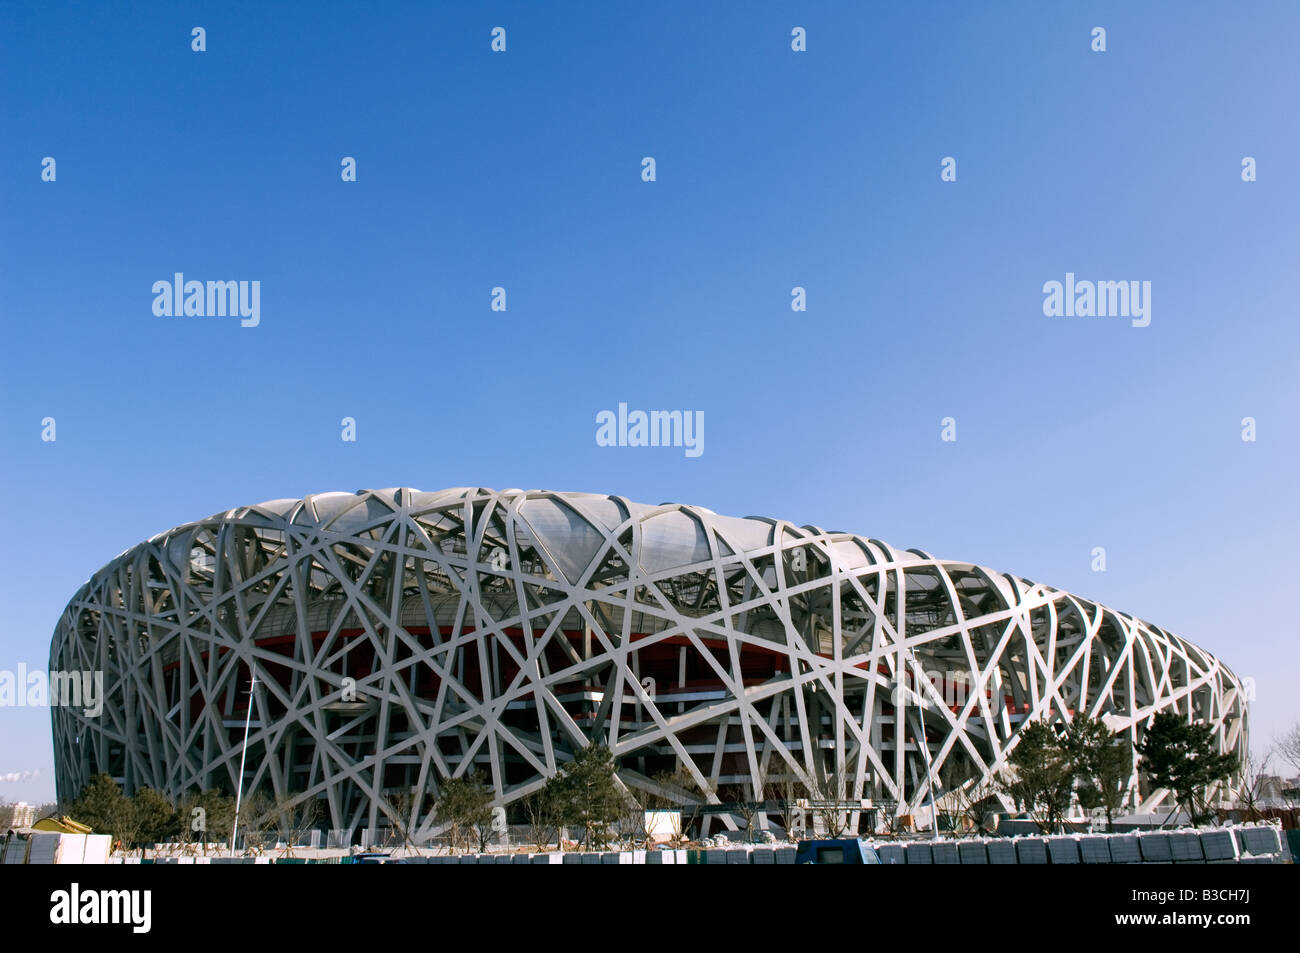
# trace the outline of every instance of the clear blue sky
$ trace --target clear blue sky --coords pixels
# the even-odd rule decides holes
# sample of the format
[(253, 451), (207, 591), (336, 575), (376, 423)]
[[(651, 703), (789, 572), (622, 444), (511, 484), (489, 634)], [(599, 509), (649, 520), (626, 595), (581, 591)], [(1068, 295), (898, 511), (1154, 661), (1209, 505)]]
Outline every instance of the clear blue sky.
[[(814, 523), (1024, 575), (1141, 616), (1200, 644), (1258, 683), (1253, 729), (1257, 749), (1297, 719), (1297, 330), (1300, 7), (1291, 2), (1235, 4), (837, 3), (7, 4), (0, 8), (0, 349), (1, 669), (43, 666), (61, 608), (94, 569), (154, 532), (242, 504), (333, 490), (474, 485), (595, 491)], [(594, 415), (618, 405), (704, 411), (706, 452), (596, 446)], [(151, 285), (180, 270), (190, 278), (260, 280), (262, 322), (153, 316)], [(1069, 272), (1081, 278), (1152, 281), (1152, 321), (1044, 317), (1042, 285)], [(47, 710), (0, 709), (0, 775), (39, 770), (35, 781), (0, 783), (0, 797), (36, 801), (54, 794)], [(341, 157), (357, 158), (358, 182), (340, 181)], [(492, 27), (507, 28), (507, 53), (489, 51)], [(791, 27), (806, 27), (808, 52), (790, 51)], [(958, 181), (940, 182), (942, 157), (958, 159)], [(793, 286), (807, 288), (808, 312), (790, 311)], [(1258, 442), (1240, 440), (1242, 417), (1258, 419)], [(342, 417), (357, 418), (358, 442), (340, 440)], [(1257, 158), (1258, 182), (1241, 182), (1241, 159)], [(489, 310), (492, 287), (506, 287), (508, 311)], [(1108, 571), (1090, 571), (1092, 547), (1106, 547)], [(957, 442), (939, 440), (944, 416), (957, 418)], [(641, 157), (657, 159), (657, 182), (641, 181)], [(1107, 52), (1091, 51), (1090, 30), (1107, 28)], [(190, 50), (193, 26), (207, 29), (207, 52)], [(41, 182), (42, 157), (57, 159), (57, 181)], [(40, 440), (43, 417), (57, 419), (57, 442)]]

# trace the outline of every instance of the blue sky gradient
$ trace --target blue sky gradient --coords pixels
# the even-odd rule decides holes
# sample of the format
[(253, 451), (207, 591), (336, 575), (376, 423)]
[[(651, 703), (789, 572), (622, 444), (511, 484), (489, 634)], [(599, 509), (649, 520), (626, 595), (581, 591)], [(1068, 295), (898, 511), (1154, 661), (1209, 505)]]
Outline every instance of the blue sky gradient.
[[(2, 316), (0, 669), (43, 666), (61, 608), (94, 569), (155, 532), (235, 506), (329, 490), (473, 485), (595, 491), (818, 524), (1016, 573), (1136, 614), (1202, 645), (1259, 685), (1251, 732), (1258, 751), (1299, 718), (1297, 652), (1297, 301), (1300, 7), (1295, 4), (774, 3), (190, 4), (124, 5), (9, 3), (0, 8), (0, 312)], [(180, 271), (190, 278), (260, 280), (261, 325), (243, 329), (234, 318), (155, 318), (151, 285)], [(1153, 321), (1044, 317), (1042, 285), (1069, 272), (1091, 279), (1151, 281)], [(594, 416), (623, 400), (633, 408), (703, 410), (706, 450), (597, 447)], [(54, 796), (48, 710), (0, 709), (0, 774), (40, 771), (33, 781), (0, 783), (0, 797), (37, 802)], [(507, 28), (508, 52), (489, 51), (491, 27)], [(357, 158), (358, 182), (340, 181), (341, 157)], [(958, 181), (940, 182), (942, 157), (958, 159)], [(808, 29), (808, 52), (790, 51), (794, 25)], [(807, 288), (808, 312), (790, 311), (793, 286)], [(342, 417), (357, 418), (358, 442), (340, 440)], [(508, 311), (490, 311), (490, 290), (507, 288)], [(658, 181), (641, 181), (641, 157), (656, 157)], [(191, 27), (207, 29), (207, 52), (190, 50)], [(1106, 547), (1108, 571), (1090, 570), (1092, 547)], [(41, 182), (42, 157), (56, 157), (57, 182)], [(1258, 442), (1241, 441), (1244, 416), (1258, 420)], [(939, 440), (945, 416), (957, 418), (957, 442)], [(1257, 158), (1258, 182), (1240, 180), (1246, 155)], [(1108, 29), (1106, 53), (1089, 48), (1096, 25)], [(40, 440), (45, 416), (57, 419), (57, 442)]]

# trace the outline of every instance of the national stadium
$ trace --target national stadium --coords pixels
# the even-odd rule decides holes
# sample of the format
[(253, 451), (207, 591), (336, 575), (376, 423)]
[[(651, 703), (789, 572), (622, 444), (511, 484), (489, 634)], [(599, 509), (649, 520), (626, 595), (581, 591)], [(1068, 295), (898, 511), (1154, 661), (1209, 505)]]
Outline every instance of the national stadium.
[[(432, 807), (444, 779), (479, 770), (509, 813), (588, 743), (610, 747), (622, 789), (701, 810), (706, 824), (734, 829), (740, 821), (728, 806), (746, 800), (770, 812), (772, 791), (795, 783), (809, 796), (860, 807), (851, 823), (865, 826), (990, 790), (1027, 720), (1066, 721), (1081, 711), (1138, 741), (1154, 713), (1167, 709), (1213, 726), (1221, 751), (1246, 756), (1247, 720), (1244, 684), (1214, 656), (1151, 623), (1017, 576), (856, 535), (760, 517), (732, 518), (689, 504), (648, 505), (596, 494), (467, 488), (427, 492), (403, 488), (313, 495), (238, 508), (161, 533), (121, 554), (86, 582), (66, 607), (51, 642), (50, 671), (103, 671), (104, 705), (98, 718), (68, 706), (51, 709), (59, 798), (74, 797), (94, 774), (106, 771), (130, 793), (146, 785), (173, 797), (194, 789), (235, 791), (244, 754), (243, 792), (261, 791), (281, 804), (319, 800), (322, 825), (337, 830), (402, 827), (427, 840), (441, 831)], [(1133, 772), (1129, 808), (1145, 813), (1173, 805), (1168, 792), (1151, 789)]]

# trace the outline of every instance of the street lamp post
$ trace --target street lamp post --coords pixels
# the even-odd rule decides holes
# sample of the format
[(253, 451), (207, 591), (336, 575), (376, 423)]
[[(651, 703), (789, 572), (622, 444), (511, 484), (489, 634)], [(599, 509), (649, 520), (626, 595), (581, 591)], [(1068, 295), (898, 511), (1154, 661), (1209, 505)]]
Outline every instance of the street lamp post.
[(934, 777), (926, 733), (924, 717), (924, 699), (918, 691), (916, 694), (918, 714), (921, 729), (918, 743), (922, 748), (926, 762), (927, 776), (927, 783), (931, 810), (932, 828), (932, 840), (938, 841), (939, 837), (939, 824), (934, 797)]
[(239, 774), (237, 782), (237, 795), (235, 816), (232, 828), (231, 847), (231, 855), (235, 854), (235, 849), (242, 797), (242, 784), (244, 775), (248, 737), (251, 720), (251, 711), (253, 706), (254, 696), (253, 691), (256, 684), (256, 676), (253, 672), (249, 690), (249, 701), (247, 711)]

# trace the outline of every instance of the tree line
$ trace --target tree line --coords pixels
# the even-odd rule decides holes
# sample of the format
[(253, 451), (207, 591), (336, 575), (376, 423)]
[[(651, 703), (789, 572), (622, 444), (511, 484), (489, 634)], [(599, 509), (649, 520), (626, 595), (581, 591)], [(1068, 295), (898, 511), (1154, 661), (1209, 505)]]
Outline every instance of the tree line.
[(1208, 794), (1216, 784), (1228, 780), (1240, 767), (1236, 755), (1220, 753), (1213, 728), (1205, 723), (1187, 721), (1185, 717), (1165, 710), (1156, 714), (1136, 747), (1125, 734), (1111, 731), (1102, 720), (1077, 716), (1067, 723), (1032, 722), (1021, 729), (1016, 746), (1008, 758), (1011, 770), (999, 779), (999, 787), (1035, 820), (1044, 833), (1059, 830), (1075, 799), (1083, 810), (1104, 810), (1108, 828), (1127, 797), (1134, 763), (1153, 789), (1167, 788), (1175, 802), (1174, 811), (1183, 810), (1194, 825), (1213, 818)]
[[(1171, 712), (1158, 712), (1135, 747), (1124, 733), (1112, 732), (1102, 720), (1077, 716), (1068, 723), (1033, 722), (1022, 727), (1005, 771), (993, 786), (1030, 815), (1044, 832), (1058, 831), (1075, 802), (1086, 811), (1104, 810), (1108, 828), (1126, 801), (1135, 764), (1151, 787), (1170, 790), (1176, 807), (1197, 824), (1213, 817), (1208, 793), (1242, 768), (1235, 755), (1219, 753), (1214, 729)], [(537, 790), (520, 801), (515, 811), (525, 821), (531, 842), (540, 850), (563, 841), (563, 831), (571, 831), (581, 849), (601, 848), (616, 840), (629, 845), (649, 843), (646, 812), (671, 811), (673, 842), (684, 843), (709, 798), (685, 770), (654, 776), (649, 790), (621, 788), (616, 780), (614, 759), (606, 746), (593, 744), (580, 750)], [(235, 798), (216, 790), (190, 792), (175, 801), (146, 786), (128, 798), (108, 774), (98, 774), (74, 800), (59, 805), (60, 811), (102, 833), (110, 833), (119, 849), (145, 851), (150, 844), (172, 842), (191, 847), (229, 841), (235, 818)], [(505, 810), (496, 806), (497, 794), (478, 771), (443, 781), (432, 809), (451, 850), (486, 849), (502, 826)], [(249, 848), (262, 849), (269, 834), (292, 846), (319, 824), (320, 803), (313, 799), (296, 804), (254, 792), (243, 799), (238, 824)], [(759, 797), (741, 797), (729, 806), (751, 827), (759, 814), (775, 806), (787, 831), (791, 829), (801, 786), (789, 779), (765, 786)], [(394, 797), (385, 807), (392, 839), (412, 843), (411, 806)], [(1299, 725), (1278, 749), (1294, 765), (1300, 758)], [(969, 809), (994, 791), (965, 792)]]
[[(112, 836), (114, 848), (127, 852), (139, 850), (143, 857), (151, 844), (174, 843), (191, 853), (206, 849), (209, 844), (228, 844), (236, 821), (236, 799), (216, 789), (188, 792), (174, 801), (153, 788), (141, 787), (129, 798), (111, 776), (103, 772), (93, 777), (77, 797), (59, 805), (60, 812), (100, 833)], [(287, 851), (315, 827), (321, 806), (313, 799), (295, 805), (289, 798), (271, 799), (256, 791), (243, 797), (238, 813), (239, 830), (249, 850), (264, 850), (271, 835), (289, 845)]]
[[(536, 791), (521, 801), (531, 839), (540, 851), (554, 842), (562, 842), (561, 831), (568, 827), (579, 834), (578, 845), (584, 849), (603, 847), (621, 833), (619, 822), (628, 817), (628, 800), (616, 784), (614, 759), (608, 748), (602, 745), (592, 745), (581, 749)], [(447, 842), (453, 851), (477, 846), (480, 851), (486, 851), (503, 815), (494, 806), (495, 793), (478, 771), (444, 781), (435, 806), (435, 818), (444, 825)]]

